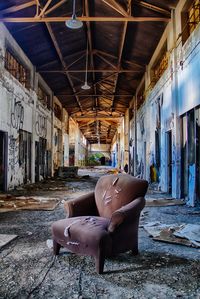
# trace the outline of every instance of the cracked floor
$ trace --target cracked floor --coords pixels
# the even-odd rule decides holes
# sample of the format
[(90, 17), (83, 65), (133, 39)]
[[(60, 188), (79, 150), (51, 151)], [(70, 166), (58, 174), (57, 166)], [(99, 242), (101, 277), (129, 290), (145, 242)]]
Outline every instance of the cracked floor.
[[(0, 213), (0, 233), (17, 234), (18, 238), (9, 243), (0, 250), (0, 298), (21, 298), (46, 298), (50, 299), (97, 298), (138, 298), (151, 299), (159, 298), (163, 299), (180, 298), (189, 298), (200, 299), (200, 250), (195, 248), (153, 241), (141, 226), (139, 233), (139, 245), (140, 255), (132, 257), (131, 252), (123, 253), (112, 259), (106, 259), (103, 276), (96, 274), (92, 257), (77, 256), (62, 249), (60, 254), (55, 260), (51, 251), (46, 245), (46, 241), (51, 238), (51, 224), (56, 220), (65, 218), (65, 214), (62, 201), (53, 211), (23, 211)], [(55, 197), (65, 200), (76, 197), (94, 189), (98, 177), (104, 173), (104, 169), (96, 170), (86, 170), (90, 176), (78, 179), (56, 180), (50, 180), (46, 182), (24, 188), (20, 188), (13, 193), (16, 195), (35, 195)], [(146, 207), (142, 222), (158, 221), (168, 224), (175, 223), (200, 223), (199, 214), (196, 209), (183, 206), (171, 206), (167, 207)], [(80, 175), (86, 174), (84, 170), (79, 170)]]

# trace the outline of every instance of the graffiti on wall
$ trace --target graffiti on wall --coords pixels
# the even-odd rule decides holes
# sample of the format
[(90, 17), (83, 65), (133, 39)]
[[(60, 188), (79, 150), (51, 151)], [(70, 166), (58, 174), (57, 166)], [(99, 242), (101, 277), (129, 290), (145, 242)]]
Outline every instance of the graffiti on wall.
[(36, 119), (35, 128), (36, 134), (40, 137), (46, 138), (47, 134), (47, 117), (43, 115), (38, 113)]
[(14, 100), (14, 104), (12, 108), (11, 117), (11, 124), (13, 128), (19, 130), (23, 128), (24, 116), (24, 108), (21, 102), (22, 101), (20, 101), (15, 98)]
[(18, 164), (19, 158), (19, 145), (18, 138), (14, 138), (14, 136), (12, 135), (10, 136), (9, 137), (9, 164), (10, 170), (14, 173), (15, 173), (15, 169), (17, 164)]

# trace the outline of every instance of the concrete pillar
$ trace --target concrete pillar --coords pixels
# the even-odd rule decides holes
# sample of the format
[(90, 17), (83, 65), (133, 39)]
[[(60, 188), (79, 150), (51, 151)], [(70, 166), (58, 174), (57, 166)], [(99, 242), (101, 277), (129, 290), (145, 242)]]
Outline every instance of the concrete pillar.
[[(172, 82), (171, 86), (172, 90), (172, 109), (174, 116), (174, 120), (172, 126), (173, 126), (172, 131), (173, 132), (172, 139), (172, 154), (174, 155), (171, 159), (175, 162), (172, 166), (172, 196), (176, 198), (180, 198), (181, 196), (181, 133), (180, 135), (181, 129), (181, 125), (178, 110), (178, 100), (179, 96), (178, 91), (178, 75), (176, 70), (177, 68), (178, 63), (177, 58), (177, 48), (175, 47), (172, 53), (172, 62), (171, 66), (172, 78)], [(175, 12), (176, 11), (172, 10), (172, 14), (173, 34), (173, 39), (174, 45), (176, 42), (176, 25)]]
[(79, 129), (78, 124), (76, 124), (75, 131), (75, 153), (74, 162), (74, 166), (78, 166), (79, 162), (79, 149), (80, 137), (80, 133)]
[(128, 172), (130, 172), (129, 156), (130, 154), (128, 153), (130, 153), (129, 149), (130, 133), (130, 113), (129, 109), (127, 109), (125, 114), (124, 125), (124, 163), (123, 168), (126, 164), (128, 167)]

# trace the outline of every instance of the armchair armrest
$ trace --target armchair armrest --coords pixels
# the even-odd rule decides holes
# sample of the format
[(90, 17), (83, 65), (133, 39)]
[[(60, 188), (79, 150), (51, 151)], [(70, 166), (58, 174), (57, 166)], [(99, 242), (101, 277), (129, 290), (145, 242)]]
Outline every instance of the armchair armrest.
[(68, 217), (84, 216), (86, 215), (91, 216), (93, 215), (94, 216), (98, 214), (96, 205), (95, 200), (94, 192), (89, 192), (91, 193), (86, 194), (75, 199), (70, 200), (65, 202), (64, 204), (64, 208)]
[(117, 227), (122, 223), (126, 221), (127, 222), (128, 222), (135, 219), (133, 218), (135, 218), (139, 217), (141, 210), (144, 208), (145, 204), (145, 200), (143, 197), (139, 197), (137, 198), (128, 204), (115, 211), (112, 215), (111, 218), (108, 228), (109, 233), (110, 232), (114, 232)]

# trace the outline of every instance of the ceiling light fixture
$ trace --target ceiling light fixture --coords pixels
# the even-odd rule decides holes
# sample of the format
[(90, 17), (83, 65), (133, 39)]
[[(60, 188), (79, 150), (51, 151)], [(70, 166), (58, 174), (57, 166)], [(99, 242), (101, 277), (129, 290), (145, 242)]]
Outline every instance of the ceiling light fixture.
[(77, 19), (76, 16), (76, 12), (75, 14), (76, 8), (75, 10), (76, 3), (75, 5), (75, 0), (73, 0), (73, 11), (71, 19), (66, 21), (65, 23), (68, 28), (73, 29), (78, 29), (82, 28), (83, 24), (83, 22)]
[(87, 39), (87, 43), (86, 56), (86, 66), (85, 77), (85, 81), (83, 86), (80, 87), (84, 90), (89, 90), (91, 88), (88, 84), (87, 80), (88, 74), (88, 41)]

